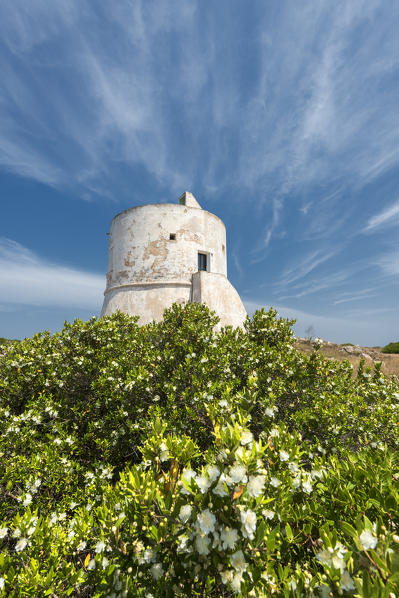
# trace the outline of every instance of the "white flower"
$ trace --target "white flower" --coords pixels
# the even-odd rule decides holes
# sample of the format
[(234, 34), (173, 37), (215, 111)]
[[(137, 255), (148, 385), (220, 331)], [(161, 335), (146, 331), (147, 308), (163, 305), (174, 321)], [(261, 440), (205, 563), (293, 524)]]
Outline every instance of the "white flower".
[(238, 539), (238, 534), (237, 530), (232, 528), (227, 527), (221, 531), (220, 536), (223, 546), (224, 549), (234, 549), (235, 546)]
[(265, 414), (269, 417), (274, 417), (275, 409), (276, 408), (269, 407), (265, 409)]
[(325, 564), (330, 565), (339, 570), (340, 570), (342, 574), (346, 566), (343, 557), (346, 551), (344, 547), (341, 543), (337, 542), (336, 547), (332, 548), (325, 549), (319, 552), (316, 556), (317, 560)]
[(266, 480), (264, 475), (261, 475), (257, 476), (250, 476), (249, 479), (247, 486), (247, 490), (249, 495), (256, 498), (262, 494), (265, 484), (265, 480)]
[(270, 520), (274, 518), (275, 514), (275, 512), (271, 510), (265, 509), (262, 512), (262, 513), (265, 518)]
[(302, 489), (307, 493), (311, 493), (313, 489), (310, 479), (306, 479), (302, 481)]
[(233, 571), (231, 570), (227, 570), (225, 571), (221, 571), (220, 574), (222, 581), (223, 584), (227, 585), (227, 583), (231, 582), (233, 577)]
[(241, 572), (237, 572), (234, 576), (231, 582), (231, 586), (234, 592), (239, 593), (241, 589), (242, 576)]
[(88, 564), (88, 565), (87, 569), (90, 570), (94, 570), (96, 565), (95, 559), (91, 559)]
[(353, 580), (347, 570), (345, 570), (341, 576), (340, 583), (341, 589), (344, 590), (354, 590), (355, 588), (355, 584), (354, 586)]
[(281, 483), (281, 481), (280, 479), (276, 477), (272, 477), (270, 481), (270, 483), (273, 487), (277, 488)]
[(0, 577), (0, 589), (1, 591), (4, 587), (5, 583), (5, 579), (2, 577)]
[(220, 497), (227, 496), (228, 494), (225, 487), (226, 481), (224, 474), (222, 474), (219, 479), (215, 487), (213, 488), (212, 492)]
[(298, 472), (299, 468), (298, 463), (294, 461), (288, 464), (288, 469), (292, 472)]
[(106, 543), (102, 540), (98, 542), (95, 547), (95, 551), (96, 553), (100, 553), (105, 549), (106, 545)]
[(141, 558), (141, 563), (152, 562), (150, 561), (154, 560), (154, 554), (152, 550), (153, 549), (146, 549), (143, 554)]
[(166, 445), (163, 441), (160, 446), (160, 459), (162, 462), (168, 460), (169, 453)]
[(226, 481), (230, 485), (241, 483), (246, 483), (247, 481), (246, 468), (242, 465), (235, 465), (230, 468), (230, 470), (229, 475)]
[(339, 542), (337, 542), (334, 548), (334, 552), (336, 552), (341, 559), (346, 552), (346, 548)]
[(318, 560), (323, 564), (330, 565), (332, 556), (331, 552), (326, 549), (324, 549), (317, 553), (316, 558)]
[(77, 551), (81, 551), (85, 549), (86, 545), (86, 542), (85, 541), (81, 541), (78, 545), (77, 547)]
[(213, 534), (213, 539), (212, 548), (214, 548), (221, 549), (222, 547), (220, 536), (218, 533), (219, 532), (214, 531)]
[(23, 506), (28, 506), (32, 501), (32, 495), (30, 493), (26, 493), (25, 498), (23, 502)]
[(218, 461), (222, 461), (223, 462), (227, 460), (228, 456), (225, 450), (221, 449), (222, 450), (219, 450), (216, 457)]
[(279, 454), (280, 458), (280, 460), (284, 462), (289, 460), (289, 453), (287, 451), (283, 450), (281, 450)]
[(251, 432), (249, 430), (245, 429), (242, 433), (240, 442), (243, 445), (249, 444), (253, 440), (253, 436)]
[(254, 537), (254, 533), (256, 529), (256, 520), (257, 522), (256, 513), (249, 509), (246, 511), (242, 510), (240, 514), (241, 518), (243, 534), (247, 537), (252, 540)]
[(230, 558), (231, 564), (233, 568), (237, 571), (245, 571), (247, 565), (242, 550), (239, 550), (231, 555)]
[(236, 450), (234, 454), (234, 455), (236, 459), (241, 459), (243, 458), (245, 449), (244, 450), (243, 446), (239, 446)]
[(203, 494), (208, 490), (211, 484), (211, 481), (204, 475), (200, 475), (195, 480), (198, 486)]
[(8, 530), (8, 528), (6, 527), (2, 528), (0, 528), (0, 539), (1, 539), (7, 536)]
[(206, 509), (201, 513), (197, 516), (197, 520), (200, 530), (206, 535), (210, 532), (214, 532), (215, 528), (216, 518), (210, 510)]
[(301, 480), (300, 476), (295, 476), (292, 480), (292, 484), (295, 489), (299, 488), (301, 484)]
[(187, 552), (187, 544), (189, 539), (188, 536), (184, 535), (179, 537), (181, 538), (180, 539), (178, 547), (178, 552)]
[(109, 562), (107, 558), (105, 557), (103, 557), (102, 562), (102, 567), (105, 568), (108, 566)]
[(150, 570), (152, 575), (155, 580), (157, 580), (162, 576), (163, 572), (163, 568), (161, 563), (154, 563), (151, 568)]
[(191, 515), (192, 509), (190, 505), (185, 505), (181, 507), (179, 514), (179, 519), (184, 523), (186, 523), (190, 517)]
[(270, 436), (271, 438), (278, 437), (279, 437), (279, 430), (277, 428), (273, 428), (270, 432)]
[(196, 546), (197, 550), (200, 555), (207, 555), (209, 552), (209, 546), (210, 540), (208, 536), (206, 535), (197, 535), (195, 541)]
[(364, 550), (373, 549), (376, 547), (378, 541), (369, 530), (365, 530), (361, 533), (360, 537), (360, 541), (362, 545)]
[(207, 472), (209, 479), (211, 482), (212, 483), (217, 479), (220, 474), (220, 471), (218, 467), (214, 465), (211, 465), (207, 470)]
[(15, 550), (19, 552), (20, 551), (21, 551), (25, 548), (28, 543), (28, 540), (25, 538), (21, 538), (17, 543), (15, 547)]
[(341, 573), (344, 571), (346, 566), (345, 563), (344, 559), (338, 555), (333, 555), (331, 561), (332, 565), (337, 569), (341, 571)]
[(181, 479), (182, 477), (181, 488), (181, 493), (188, 495), (190, 493), (185, 486), (183, 480), (187, 482), (188, 483), (190, 483), (191, 479), (196, 477), (196, 475), (194, 471), (190, 469), (185, 469), (182, 474)]

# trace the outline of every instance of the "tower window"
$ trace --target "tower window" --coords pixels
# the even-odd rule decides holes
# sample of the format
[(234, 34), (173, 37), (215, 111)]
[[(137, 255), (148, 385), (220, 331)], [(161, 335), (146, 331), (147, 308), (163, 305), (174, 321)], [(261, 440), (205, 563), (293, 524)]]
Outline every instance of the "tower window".
[(204, 253), (198, 253), (198, 270), (201, 271), (207, 271), (208, 269), (208, 255)]
[(176, 240), (176, 234), (174, 233), (170, 233), (170, 240)]

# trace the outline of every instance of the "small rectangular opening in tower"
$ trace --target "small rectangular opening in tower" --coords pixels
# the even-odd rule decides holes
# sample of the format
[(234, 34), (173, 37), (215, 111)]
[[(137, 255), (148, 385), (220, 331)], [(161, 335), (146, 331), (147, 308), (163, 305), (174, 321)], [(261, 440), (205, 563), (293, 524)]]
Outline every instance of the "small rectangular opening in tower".
[(174, 233), (170, 233), (170, 240), (176, 240), (176, 234)]
[(201, 271), (207, 271), (208, 269), (208, 255), (205, 253), (200, 253), (199, 251), (198, 256), (198, 270)]

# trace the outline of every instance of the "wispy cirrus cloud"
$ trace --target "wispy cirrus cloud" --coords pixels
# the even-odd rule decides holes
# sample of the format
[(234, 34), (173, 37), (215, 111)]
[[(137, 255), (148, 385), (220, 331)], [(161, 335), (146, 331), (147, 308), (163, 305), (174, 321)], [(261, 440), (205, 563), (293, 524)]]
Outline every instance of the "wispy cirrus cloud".
[(316, 250), (305, 256), (299, 260), (297, 260), (284, 271), (277, 283), (277, 286), (286, 287), (290, 286), (307, 277), (308, 275), (322, 264), (326, 262), (338, 254), (340, 250), (338, 248), (325, 253), (320, 250)]
[(363, 232), (372, 232), (378, 229), (399, 224), (399, 201), (394, 202), (396, 203), (384, 208), (377, 214), (376, 214), (369, 219), (367, 224)]
[(11, 306), (22, 305), (58, 307), (70, 307), (82, 309), (89, 309), (97, 313), (101, 309), (102, 295), (105, 285), (105, 278), (101, 275), (53, 263), (40, 257), (22, 245), (10, 239), (0, 238), (0, 278), (1, 282), (0, 295), (0, 303), (4, 309)]
[[(399, 67), (399, 42), (396, 35), (385, 34), (393, 25), (392, 7), (384, 9), (382, 0), (343, 2), (305, 2), (297, 6), (279, 4), (265, 12), (263, 3), (254, 2), (252, 19), (247, 23), (251, 36), (245, 36), (245, 56), (236, 30), (246, 12), (214, 9), (211, 19), (200, 2), (180, 3), (121, 2), (111, 8), (84, 1), (67, 3), (56, 0), (49, 5), (43, 0), (31, 4), (18, 0), (0, 9), (0, 29), (6, 54), (2, 62), (3, 83), (0, 97), (7, 126), (0, 137), (0, 160), (4, 167), (52, 185), (78, 184), (90, 188), (112, 188), (113, 163), (140, 164), (163, 184), (178, 190), (200, 178), (205, 188), (216, 191), (231, 184), (259, 191), (261, 202), (273, 205), (272, 218), (259, 251), (266, 247), (285, 216), (282, 198), (311, 184), (343, 182), (359, 188), (399, 162), (399, 131), (395, 89), (384, 88), (384, 78)], [(353, 40), (360, 30), (367, 38), (367, 44), (356, 44)], [(377, 12), (379, 26), (369, 27)], [(383, 93), (384, 111), (380, 109)], [(63, 86), (58, 78), (62, 72)]]
[(365, 289), (358, 291), (348, 292), (342, 293), (333, 301), (333, 305), (337, 305), (341, 304), (370, 298), (378, 296), (377, 288), (368, 288), (370, 289)]
[(288, 299), (299, 299), (322, 292), (335, 290), (338, 289), (348, 281), (352, 272), (350, 269), (340, 269), (339, 271), (333, 272), (327, 275), (320, 275), (318, 276), (294, 285), (287, 289), (287, 293), (279, 292), (276, 293), (279, 302)]
[(399, 274), (399, 249), (393, 249), (384, 253), (377, 259), (375, 263), (380, 267), (385, 276), (391, 277), (391, 276), (396, 278)]

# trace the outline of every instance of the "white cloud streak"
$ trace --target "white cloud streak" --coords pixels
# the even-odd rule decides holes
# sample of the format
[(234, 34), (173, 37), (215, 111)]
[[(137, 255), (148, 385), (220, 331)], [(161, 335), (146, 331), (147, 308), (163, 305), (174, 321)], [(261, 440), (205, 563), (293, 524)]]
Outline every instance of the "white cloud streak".
[(376, 264), (381, 268), (383, 273), (389, 277), (395, 277), (395, 278), (399, 276), (399, 252), (398, 248), (384, 254), (377, 260), (376, 259)]
[(383, 227), (393, 226), (399, 224), (399, 201), (398, 201), (386, 208), (385, 208), (377, 214), (371, 217), (368, 222), (366, 228), (365, 226), (364, 232), (372, 232), (376, 229), (379, 229)]
[(69, 307), (92, 310), (96, 312), (100, 312), (105, 285), (105, 277), (100, 275), (56, 264), (41, 258), (20, 244), (12, 240), (0, 238), (0, 304), (5, 308), (18, 304), (25, 305), (55, 307)]
[(306, 277), (319, 266), (332, 258), (338, 254), (340, 250), (334, 250), (324, 254), (319, 250), (312, 252), (283, 272), (277, 284), (283, 287), (289, 286)]

